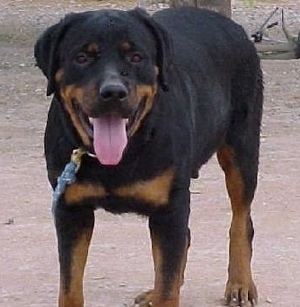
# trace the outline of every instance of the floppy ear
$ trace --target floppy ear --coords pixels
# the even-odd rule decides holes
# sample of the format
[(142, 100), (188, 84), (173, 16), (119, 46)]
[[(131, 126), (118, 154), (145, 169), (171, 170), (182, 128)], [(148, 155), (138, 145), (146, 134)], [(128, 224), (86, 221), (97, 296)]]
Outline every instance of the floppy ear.
[(153, 35), (156, 40), (157, 48), (157, 57), (156, 61), (159, 69), (158, 80), (161, 86), (164, 91), (169, 91), (169, 81), (168, 76), (169, 70), (172, 60), (172, 52), (173, 50), (172, 45), (172, 41), (169, 33), (158, 23), (144, 10), (140, 8), (135, 8), (132, 12), (136, 17), (146, 25)]
[(58, 49), (63, 36), (71, 22), (75, 14), (69, 14), (58, 23), (50, 27), (40, 36), (35, 45), (34, 50), (34, 55), (38, 66), (42, 71), (48, 80), (47, 92), (47, 96), (51, 95), (55, 90), (55, 82), (54, 78), (55, 74), (58, 69), (59, 59)]

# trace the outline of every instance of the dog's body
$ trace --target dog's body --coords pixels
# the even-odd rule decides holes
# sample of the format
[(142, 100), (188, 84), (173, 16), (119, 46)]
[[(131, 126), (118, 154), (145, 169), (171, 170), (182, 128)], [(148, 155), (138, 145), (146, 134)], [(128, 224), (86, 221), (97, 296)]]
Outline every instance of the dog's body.
[(190, 196), (189, 189), (190, 177), (196, 177), (201, 166), (216, 152), (221, 166), (225, 173), (227, 187), (231, 201), (233, 214), (230, 235), (229, 275), (225, 295), (227, 302), (233, 306), (247, 306), (256, 304), (257, 295), (250, 268), (253, 231), (250, 209), (256, 186), (258, 166), (259, 138), (262, 107), (262, 77), (258, 58), (254, 48), (241, 27), (225, 17), (209, 11), (187, 8), (160, 11), (151, 18), (139, 9), (126, 12), (111, 10), (72, 14), (46, 31), (36, 44), (35, 53), (38, 65), (48, 78), (48, 94), (54, 93), (48, 119), (45, 137), (45, 150), (49, 179), (54, 189), (58, 177), (69, 160), (73, 149), (82, 148), (96, 154), (96, 158), (84, 155), (75, 182), (68, 186), (59, 200), (54, 212), (57, 232), (61, 271), (60, 306), (69, 307), (83, 306), (82, 278), (94, 222), (94, 209), (101, 207), (114, 213), (133, 212), (148, 216), (152, 242), (155, 271), (154, 290), (140, 295), (135, 302), (140, 306), (172, 307), (179, 306), (179, 290), (182, 283), (190, 239), (188, 225)]

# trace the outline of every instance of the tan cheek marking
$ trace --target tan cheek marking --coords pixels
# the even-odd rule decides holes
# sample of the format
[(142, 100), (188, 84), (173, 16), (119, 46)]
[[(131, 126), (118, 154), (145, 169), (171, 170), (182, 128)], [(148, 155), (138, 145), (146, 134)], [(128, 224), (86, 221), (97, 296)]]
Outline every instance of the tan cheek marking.
[(55, 74), (54, 78), (56, 83), (60, 84), (62, 80), (64, 75), (64, 71), (63, 69), (59, 69)]
[(126, 42), (122, 42), (120, 45), (121, 50), (126, 51), (130, 50), (131, 48), (131, 44), (130, 43), (125, 41)]
[(138, 200), (158, 206), (167, 204), (169, 200), (169, 195), (174, 176), (174, 172), (173, 169), (169, 169), (160, 175), (159, 175), (152, 179), (145, 181), (141, 181), (118, 188), (113, 191), (113, 194), (120, 197), (127, 197), (134, 198)]
[(95, 53), (95, 54), (99, 52), (100, 49), (98, 43), (94, 42), (95, 43), (91, 43), (88, 45), (86, 51), (87, 49), (87, 52), (91, 53)]
[(86, 183), (87, 184), (74, 183), (66, 188), (64, 196), (65, 197), (65, 201), (70, 204), (74, 203), (79, 202), (87, 198), (103, 198), (107, 196), (108, 195), (104, 187), (99, 184), (98, 185), (94, 184), (90, 184)]
[(136, 86), (136, 93), (137, 101), (140, 102), (145, 98), (146, 98), (146, 100), (144, 108), (140, 113), (135, 120), (135, 121), (128, 130), (128, 136), (131, 137), (138, 129), (139, 128), (142, 121), (147, 114), (151, 109), (153, 105), (153, 103), (154, 97), (157, 91), (157, 86), (156, 84), (151, 86), (147, 85), (140, 85)]
[(75, 111), (72, 104), (72, 99), (76, 98), (76, 100), (80, 102), (83, 101), (84, 92), (81, 88), (77, 87), (74, 85), (69, 85), (64, 87), (60, 89), (60, 94), (63, 100), (64, 105), (66, 110), (69, 114), (72, 122), (80, 137), (85, 146), (91, 146), (91, 142), (89, 137), (84, 128), (83, 127), (78, 115)]

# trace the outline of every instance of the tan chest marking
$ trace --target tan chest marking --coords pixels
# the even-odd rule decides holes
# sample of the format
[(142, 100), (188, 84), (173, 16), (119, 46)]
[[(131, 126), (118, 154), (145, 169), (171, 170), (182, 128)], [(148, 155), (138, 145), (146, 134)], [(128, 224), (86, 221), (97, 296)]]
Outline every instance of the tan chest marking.
[(169, 195), (173, 181), (174, 173), (173, 169), (168, 169), (159, 175), (149, 180), (143, 181), (139, 181), (135, 183), (120, 187), (114, 190), (113, 194), (120, 197), (131, 197), (144, 202), (154, 204), (152, 205), (158, 206), (167, 204), (169, 200)]
[(109, 195), (120, 197), (129, 198), (133, 198), (140, 201), (152, 204), (156, 206), (166, 205), (169, 200), (169, 196), (174, 176), (174, 170), (170, 168), (155, 177), (148, 180), (138, 181), (137, 182), (122, 186), (115, 189), (109, 194), (103, 186), (99, 184), (83, 183), (75, 183), (67, 187), (64, 196), (65, 200), (68, 204), (77, 203), (85, 199), (90, 198), (97, 198), (99, 199), (104, 198)]
[(105, 197), (109, 194), (106, 192), (104, 187), (98, 184), (82, 183), (74, 183), (66, 188), (64, 196), (67, 203), (70, 204), (82, 201), (87, 198), (100, 198), (100, 199)]

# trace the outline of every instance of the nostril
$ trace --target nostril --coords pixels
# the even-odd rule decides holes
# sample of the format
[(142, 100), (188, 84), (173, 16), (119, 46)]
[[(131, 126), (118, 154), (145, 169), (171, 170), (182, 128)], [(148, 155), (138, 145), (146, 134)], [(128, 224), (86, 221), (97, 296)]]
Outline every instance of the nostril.
[(123, 100), (127, 97), (128, 93), (127, 89), (122, 85), (107, 85), (100, 88), (100, 95), (103, 100)]
[(123, 99), (126, 98), (128, 93), (127, 94), (127, 90), (122, 90), (117, 93), (119, 94), (117, 94), (119, 99)]
[(113, 92), (109, 90), (105, 89), (107, 90), (104, 90), (100, 91), (100, 94), (103, 99), (109, 99), (113, 96)]

